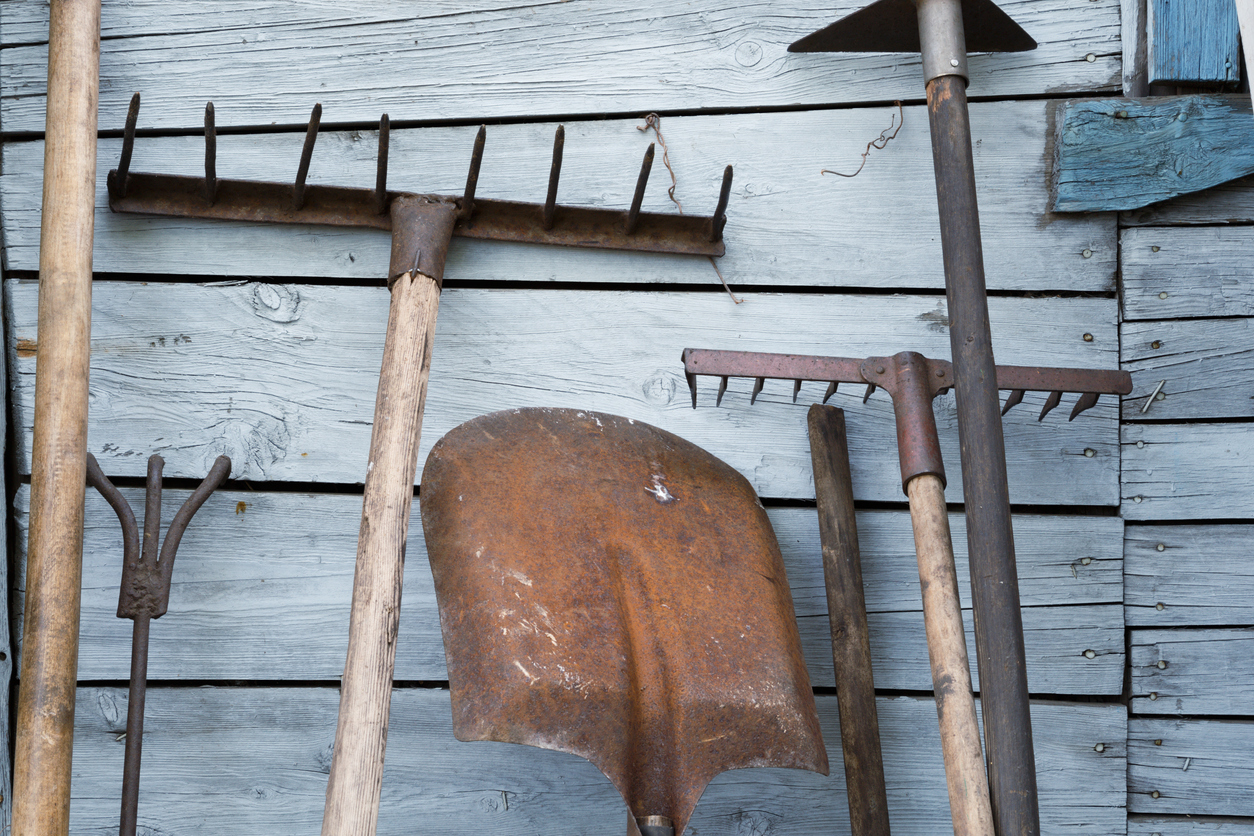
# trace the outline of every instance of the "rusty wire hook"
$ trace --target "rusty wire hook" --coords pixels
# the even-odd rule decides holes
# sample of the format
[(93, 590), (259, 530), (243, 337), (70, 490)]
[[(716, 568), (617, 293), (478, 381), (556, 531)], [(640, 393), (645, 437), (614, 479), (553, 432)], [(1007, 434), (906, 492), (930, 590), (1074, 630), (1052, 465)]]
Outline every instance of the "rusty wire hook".
[(125, 748), (123, 790), (119, 836), (134, 836), (136, 828), (150, 621), (167, 613), (175, 554), (190, 520), (208, 498), (230, 476), (231, 460), (224, 455), (217, 458), (209, 473), (177, 512), (159, 549), (163, 458), (152, 455), (148, 462), (145, 515), (142, 550), (135, 516), (128, 502), (104, 474), (94, 456), (87, 454), (87, 483), (101, 494), (115, 512), (122, 527), (124, 559), (117, 617), (133, 619), (132, 655)]

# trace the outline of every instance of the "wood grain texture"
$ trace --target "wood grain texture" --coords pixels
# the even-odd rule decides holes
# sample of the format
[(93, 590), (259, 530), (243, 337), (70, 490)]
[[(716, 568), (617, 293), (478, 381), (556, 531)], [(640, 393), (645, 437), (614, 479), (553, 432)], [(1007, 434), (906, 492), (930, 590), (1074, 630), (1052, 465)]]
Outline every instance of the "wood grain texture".
[[(224, 836), (305, 834), (317, 826), (335, 716), (334, 689), (164, 689), (149, 692), (141, 823), (164, 832), (209, 829)], [(406, 689), (396, 690), (379, 834), (411, 833), (417, 820), (428, 830), (451, 834), (533, 834), (560, 820), (563, 832), (577, 834), (617, 832), (623, 826), (624, 806), (616, 789), (587, 762), (568, 754), (496, 742), (459, 743), (452, 738), (448, 692)], [(1034, 704), (1043, 833), (1101, 836), (1123, 830), (1125, 716), (1120, 706)], [(834, 748), (831, 776), (781, 769), (736, 770), (717, 777), (704, 795), (691, 823), (695, 832), (730, 836), (849, 833), (842, 772)], [(928, 699), (881, 699), (893, 833), (922, 836), (949, 829), (934, 704)], [(126, 705), (125, 692), (112, 688), (82, 688), (73, 812), (75, 833), (102, 834), (115, 829), (122, 746), (115, 740)], [(830, 746), (839, 739), (836, 700), (823, 695), (817, 699), (824, 735)]]
[[(1254, 319), (1195, 319), (1156, 321), (1124, 322), (1121, 327), (1121, 367), (1132, 374), (1133, 392), (1121, 401), (1123, 420), (1195, 420), (1254, 417)], [(1146, 412), (1141, 411), (1162, 380), (1166, 381)]]
[(1254, 494), (1254, 473), (1249, 464), (1254, 449), (1254, 423), (1200, 424), (1124, 424), (1122, 428), (1122, 501), (1120, 513), (1127, 520), (1245, 519), (1250, 516), (1250, 496)]
[[(748, 408), (750, 380), (733, 380), (723, 408), (714, 408), (714, 382), (706, 381), (693, 411), (678, 356), (686, 346), (860, 356), (891, 354), (906, 346), (933, 356), (946, 356), (948, 339), (941, 297), (836, 296), (752, 294), (739, 306), (720, 293), (657, 293), (447, 289), (442, 303), (420, 457), (449, 429), (486, 411), (527, 406), (586, 408), (646, 421), (695, 442), (743, 472), (761, 496), (813, 498), (805, 409), (826, 387), (812, 382), (794, 406), (788, 383), (770, 384), (753, 409)], [(96, 282), (90, 448), (109, 474), (138, 475), (151, 451), (164, 455), (167, 475), (199, 477), (218, 454), (231, 455), (236, 479), (359, 483), (363, 475), (387, 304), (386, 289), (256, 284), (199, 285)], [(1069, 424), (1062, 408), (1041, 424), (1035, 419), (1046, 394), (1037, 392), (1005, 418), (1012, 502), (1113, 505), (1118, 465), (1113, 397)], [(1047, 363), (1096, 368), (1115, 366), (1114, 300), (994, 298), (989, 305), (1000, 363)], [(848, 409), (854, 484), (860, 499), (901, 500), (891, 401), (882, 395), (861, 406), (861, 393), (841, 393), (831, 401)], [(38, 345), (33, 325), (34, 284), (9, 284), (14, 397), (20, 439), (29, 432), (30, 372)], [(955, 403), (950, 395), (935, 400), (941, 445), (947, 460), (958, 461)], [(957, 467), (948, 489), (961, 496)], [(28, 444), (22, 440), (15, 451), (21, 462)]]
[(1213, 816), (1254, 816), (1254, 797), (1248, 790), (1254, 780), (1249, 752), (1254, 750), (1254, 723), (1235, 721), (1162, 718), (1129, 718), (1127, 747), (1128, 811), (1134, 813)]
[(1129, 817), (1127, 824), (1127, 836), (1247, 836), (1254, 833), (1254, 819), (1206, 817), (1191, 816), (1187, 817), (1138, 815)]
[[(353, 7), (321, 0), (296, 3), (228, 1), (212, 8), (147, 0), (107, 9), (102, 60), (101, 124), (121, 126), (131, 92), (141, 91), (146, 105), (139, 127), (200, 129), (204, 100), (214, 100), (220, 127), (303, 123), (314, 100), (324, 103), (328, 123), (373, 121), (386, 110), (393, 120), (487, 120), (509, 117), (821, 104), (923, 98), (922, 72), (918, 55), (803, 55), (787, 53), (789, 43), (863, 5), (855, 0), (734, 3), (712, 0), (680, 5), (663, 2), (537, 2), (505, 6), (443, 2), (415, 6), (396, 0)], [(973, 56), (970, 62), (973, 97), (1119, 91), (1119, 0), (1009, 0), (1003, 6), (1041, 45), (1032, 52)], [(7, 4), (0, 72), (7, 79), (0, 117), (7, 131), (43, 130), (45, 5), (36, 0)]]
[(1254, 265), (1248, 255), (1254, 244), (1254, 226), (1227, 227), (1177, 228), (1168, 227), (1124, 229), (1121, 234), (1121, 269), (1124, 318), (1130, 320), (1241, 316), (1254, 316)]
[(926, 633), (954, 836), (992, 836), (994, 829), (988, 781), (974, 699), (961, 606), (958, 598), (955, 566), (942, 480), (932, 472), (915, 476), (907, 484), (923, 602)]
[[(718, 266), (731, 285), (944, 288), (928, 118), (924, 107), (905, 108), (904, 126), (890, 145), (873, 155), (856, 179), (822, 175), (821, 169), (855, 171), (866, 143), (897, 119), (897, 107), (665, 118), (661, 124), (678, 184), (676, 196), (689, 214), (713, 213), (725, 164), (736, 167), (725, 234), (728, 251)], [(987, 211), (981, 221), (988, 283), (992, 289), (1113, 291), (1117, 252), (1114, 216), (1070, 217), (1045, 215), (1047, 103), (1037, 102), (976, 104), (971, 108), (977, 184)], [(388, 265), (389, 237), (380, 231), (123, 216), (108, 212), (104, 177), (119, 158), (121, 140), (100, 141), (95, 270), (102, 272), (379, 279)], [(457, 239), (451, 248), (446, 275), (450, 281), (465, 280), (717, 284), (708, 259), (505, 244)], [(627, 210), (642, 155), (654, 136), (639, 131), (641, 119), (567, 122), (559, 202)], [(461, 195), (476, 128), (469, 126), (391, 131), (390, 189)], [(544, 202), (555, 124), (494, 125), (489, 129), (478, 194), (485, 197)], [(8, 269), (34, 269), (37, 264), (41, 143), (5, 143), (0, 191)], [(217, 176), (286, 181), (294, 175), (301, 148), (300, 134), (221, 135), (217, 137)], [(311, 161), (309, 183), (374, 187), (377, 144), (375, 131), (324, 132)], [(138, 138), (132, 170), (204, 176), (202, 137)], [(657, 165), (645, 197), (645, 211), (676, 212), (667, 195), (667, 172)]]
[(1148, 86), (1146, 74), (1146, 43), (1145, 34), (1146, 0), (1121, 0), (1121, 34), (1123, 95), (1129, 97), (1142, 97), (1148, 94)]
[(1254, 0), (1235, 0), (1235, 6), (1241, 37), (1242, 50), (1247, 68), (1254, 67)]
[[(202, 508), (185, 535), (173, 579), (170, 612), (152, 626), (150, 670), (152, 679), (329, 679), (339, 677), (343, 665), (360, 499), (349, 495), (221, 491)], [(1119, 576), (1120, 521), (1112, 518), (1040, 516), (1016, 516), (1017, 554), (1028, 634), (1029, 670), (1035, 693), (1117, 693), (1121, 689), (1123, 637)], [(881, 688), (931, 690), (911, 520), (903, 510), (858, 513), (876, 682)], [(116, 521), (103, 499), (89, 493), (87, 503), (81, 680), (126, 678), (129, 660), (129, 624), (115, 617), (122, 547)], [(817, 516), (812, 509), (774, 509), (770, 514), (786, 563), (811, 677), (817, 686), (834, 684)], [(433, 587), (416, 510), (412, 516), (397, 655), (397, 678), (405, 680), (442, 680), (446, 674)], [(969, 604), (962, 514), (950, 516), (957, 546), (960, 595)], [(26, 493), (22, 488), (15, 499), (19, 533), (24, 533)], [(20, 609), (23, 578), (15, 577), (15, 607)], [(184, 494), (169, 490), (168, 504), (179, 502)], [(127, 489), (123, 492), (134, 505), (140, 492)], [(970, 611), (964, 613), (966, 633), (971, 634)], [(1099, 654), (1092, 660), (1081, 655), (1088, 648)]]
[(1254, 219), (1254, 178), (1247, 177), (1140, 209), (1119, 213), (1120, 226), (1129, 227), (1148, 226), (1247, 223)]
[(1254, 654), (1254, 628), (1132, 630), (1130, 660), (1132, 697), (1131, 709), (1134, 713), (1224, 716), (1254, 715), (1254, 672), (1249, 661)]
[(1254, 561), (1250, 561), (1250, 549), (1254, 539), (1254, 525), (1208, 525), (1148, 526), (1129, 525), (1124, 532), (1125, 619), (1133, 627), (1167, 627), (1217, 625), (1254, 624)]
[(1166, 0), (1147, 0), (1148, 79), (1150, 83), (1217, 84), (1235, 83), (1240, 78), (1239, 32), (1236, 8), (1232, 0), (1193, 0), (1183, 3)]
[(1136, 100), (1122, 99), (1071, 101), (1059, 104), (1049, 207), (1055, 212), (1095, 212), (1135, 209), (1186, 193), (1198, 191), (1254, 173), (1254, 122), (1249, 95), (1185, 96)]

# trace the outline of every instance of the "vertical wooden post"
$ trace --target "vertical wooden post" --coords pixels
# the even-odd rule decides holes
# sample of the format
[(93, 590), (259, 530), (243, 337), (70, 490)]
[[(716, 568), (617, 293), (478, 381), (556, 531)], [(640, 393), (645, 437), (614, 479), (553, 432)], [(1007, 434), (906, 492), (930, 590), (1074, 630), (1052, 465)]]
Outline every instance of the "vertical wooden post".
[(322, 829), (323, 836), (372, 836), (376, 829), (386, 743), (406, 543), (423, 414), (445, 255), (456, 217), (456, 208), (448, 204), (426, 203), (416, 198), (398, 198), (392, 204), (393, 244), (389, 274), (392, 294), (366, 476), (353, 591), (347, 658), (341, 688), (341, 700)]
[(27, 579), (16, 737), (12, 832), (18, 836), (68, 834), (71, 767), (77, 666), (90, 347), (92, 248), (94, 227), (100, 0), (52, 0), (50, 12), (47, 107), (39, 277), (38, 336)]

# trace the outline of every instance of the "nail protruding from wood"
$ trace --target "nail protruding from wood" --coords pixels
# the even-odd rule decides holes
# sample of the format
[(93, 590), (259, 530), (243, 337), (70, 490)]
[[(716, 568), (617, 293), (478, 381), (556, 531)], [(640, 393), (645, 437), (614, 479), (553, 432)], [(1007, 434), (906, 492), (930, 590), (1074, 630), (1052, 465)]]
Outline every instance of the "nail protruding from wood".
[(556, 212), (556, 200), (563, 157), (565, 133), (564, 126), (560, 125), (556, 128), (548, 187), (543, 213), (543, 229), (550, 230), (554, 227)]
[(640, 211), (643, 199), (655, 153), (655, 144), (651, 143), (645, 152), (632, 201), (626, 220), (626, 232), (629, 236), (634, 233), (638, 224)]
[(727, 389), (729, 378), (728, 376), (721, 376), (720, 383), (716, 399), (716, 406), (719, 406)]
[(751, 406), (755, 403), (758, 396), (762, 390), (764, 385), (765, 379), (764, 377), (755, 378), (755, 381), (751, 396)]
[(317, 137), (322, 111), (321, 103), (316, 103), (312, 109), (303, 146), (293, 190), (293, 208), (298, 211), (303, 207), (305, 198), (306, 180), (308, 171)]
[(822, 399), (822, 403), (826, 404), (831, 397), (838, 391), (838, 382), (832, 381), (829, 384)]
[(1155, 399), (1158, 399), (1158, 396), (1165, 385), (1166, 380), (1161, 380), (1148, 398), (1147, 398), (1140, 411), (1143, 414), (1147, 412), (1150, 406)]
[(733, 176), (733, 168), (730, 164), (725, 167), (716, 210), (710, 220), (709, 233), (709, 241), (716, 242), (721, 240), (726, 222), (726, 209), (728, 205)]

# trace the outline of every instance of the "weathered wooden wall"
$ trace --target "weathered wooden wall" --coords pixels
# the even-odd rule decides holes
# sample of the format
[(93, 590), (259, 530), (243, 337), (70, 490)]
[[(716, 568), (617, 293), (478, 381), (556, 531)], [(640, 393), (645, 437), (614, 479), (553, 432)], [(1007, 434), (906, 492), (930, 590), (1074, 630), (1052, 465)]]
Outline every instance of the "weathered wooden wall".
[[(451, 2), (350, 5), (322, 1), (133, 2), (104, 5), (100, 140), (90, 448), (135, 504), (147, 454), (161, 452), (170, 478), (199, 479), (219, 452), (235, 459), (234, 479), (195, 519), (179, 553), (169, 614), (154, 624), (140, 822), (152, 832), (311, 833), (320, 820), (343, 655), (360, 494), (386, 307), (387, 237), (380, 233), (120, 217), (107, 212), (104, 185), (131, 92), (143, 94), (133, 169), (198, 174), (204, 100), (216, 102), (219, 176), (285, 180), (295, 172), (301, 126), (315, 100), (325, 107), (310, 182), (371, 186), (378, 114), (392, 117), (391, 188), (459, 193), (476, 124), (490, 122), (480, 195), (541, 200), (555, 124), (567, 127), (562, 201), (625, 208), (647, 135), (640, 115), (658, 110), (685, 211), (711, 212), (723, 165), (736, 165), (722, 273), (745, 302), (733, 304), (707, 260), (455, 241), (437, 331), (422, 451), (459, 422), (495, 409), (534, 405), (591, 408), (645, 420), (697, 442), (742, 471), (764, 498), (782, 544), (834, 768), (830, 778), (779, 770), (732, 772), (715, 781), (693, 824), (702, 834), (848, 833), (804, 416), (811, 390), (794, 406), (786, 386), (769, 387), (754, 408), (736, 382), (719, 409), (709, 383), (691, 410), (678, 356), (687, 345), (859, 356), (907, 349), (949, 355), (930, 145), (918, 57), (789, 55), (786, 44), (862, 3), (574, 2), (493, 8)], [(1145, 608), (1125, 602), (1123, 537), (1120, 409), (1110, 398), (1071, 424), (1061, 409), (1039, 424), (1040, 395), (1005, 418), (1045, 833), (1122, 834), (1127, 820), (1126, 617)], [(1009, 0), (1002, 4), (1041, 44), (1035, 52), (972, 57), (970, 96), (995, 344), (1001, 363), (1114, 368), (1121, 358), (1117, 284), (1121, 235), (1115, 214), (1057, 215), (1046, 212), (1056, 105), (1066, 97), (1117, 94), (1123, 81), (1120, 0)], [(623, 807), (610, 785), (582, 759), (529, 748), (453, 741), (431, 582), (416, 517), (411, 535), (380, 833), (411, 832), (414, 820), (448, 833), (530, 834), (559, 820), (565, 832), (590, 833), (623, 827)], [(847, 408), (860, 522), (893, 827), (900, 834), (931, 834), (949, 827), (911, 538), (900, 487), (890, 402), (842, 392), (832, 402)], [(17, 537), (11, 623), (20, 623), (33, 368), (40, 342), (35, 323), (46, 2), (0, 2), (0, 204), (6, 276), (4, 293)], [(121, 562), (116, 523), (100, 498), (89, 494), (73, 831), (100, 834), (117, 827), (129, 630), (114, 615)], [(952, 396), (936, 401), (952, 501), (962, 497)], [(896, 115), (903, 98), (901, 133), (852, 180), (819, 173), (856, 170), (863, 149)], [(664, 167), (656, 164), (645, 208), (671, 212)], [(1157, 508), (1173, 494), (1144, 487), (1141, 509)], [(1136, 408), (1153, 373), (1137, 370)]]
[[(1254, 185), (1246, 180), (1121, 216), (1122, 323), (1121, 357), (1142, 396), (1123, 403), (1123, 517), (1130, 522), (1125, 531), (1125, 611), (1130, 634), (1131, 691), (1128, 751), (1129, 834), (1242, 834), (1254, 832), (1250, 751), (1254, 741), (1254, 664), (1250, 663), (1254, 617), (1248, 592), (1254, 512), (1251, 454), (1254, 442), (1254, 373), (1250, 352), (1254, 310), (1254, 274), (1246, 234), (1254, 220)], [(1164, 397), (1146, 404), (1147, 395), (1161, 382)]]

